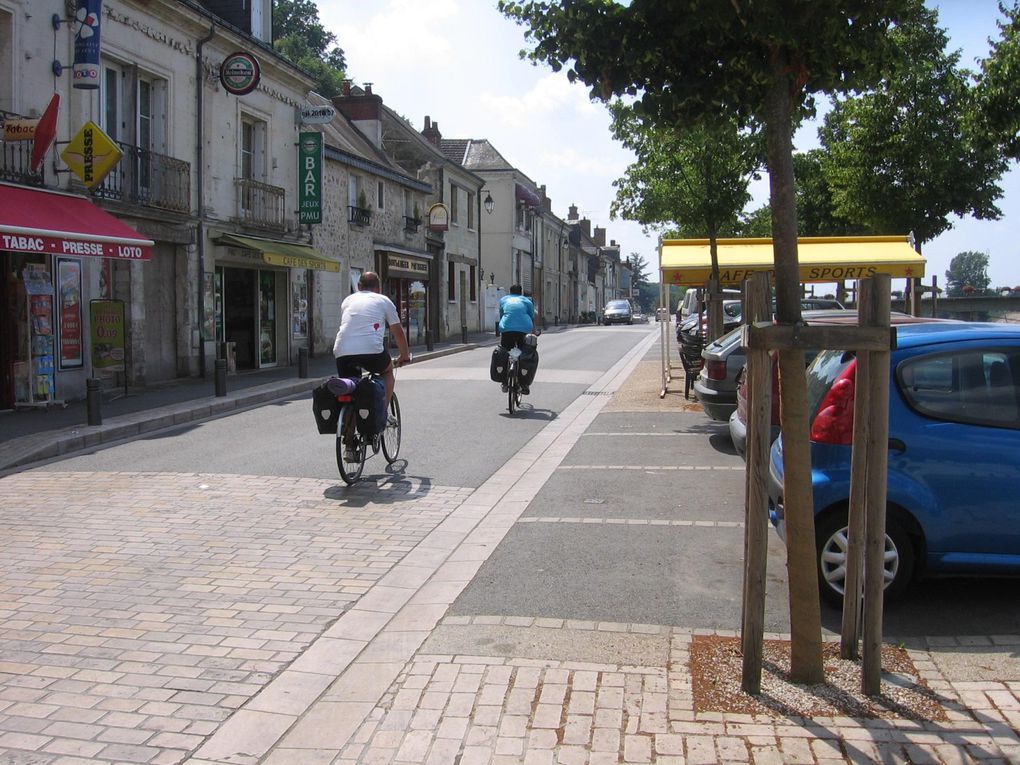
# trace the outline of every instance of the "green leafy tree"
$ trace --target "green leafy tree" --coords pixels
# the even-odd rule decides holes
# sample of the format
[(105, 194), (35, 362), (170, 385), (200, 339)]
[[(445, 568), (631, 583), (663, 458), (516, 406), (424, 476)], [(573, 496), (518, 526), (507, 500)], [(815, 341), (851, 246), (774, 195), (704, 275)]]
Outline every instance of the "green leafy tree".
[[(835, 213), (832, 196), (822, 168), (822, 158), (825, 152), (821, 149), (814, 149), (793, 155), (795, 175), (798, 235), (802, 237), (821, 236), (852, 236), (872, 233), (868, 227), (850, 222)], [(738, 237), (771, 237), (771, 213), (769, 205), (765, 205), (741, 216), (738, 226)]]
[(844, 219), (861, 222), (879, 234), (905, 234), (912, 231), (919, 246), (951, 227), (950, 215), (995, 219), (1002, 214), (994, 202), (1003, 194), (997, 182), (1007, 166), (996, 148), (980, 138), (971, 127), (975, 105), (968, 72), (959, 68), (959, 52), (947, 52), (948, 37), (938, 25), (937, 10), (922, 9), (917, 22), (897, 28), (890, 34), (898, 54), (883, 81), (875, 89), (858, 96), (838, 100), (819, 132), (826, 153), (822, 155), (823, 172), (832, 194), (835, 213)]
[(947, 280), (947, 289), (949, 297), (964, 295), (964, 288), (969, 286), (973, 290), (970, 294), (982, 295), (987, 293), (990, 282), (987, 271), (989, 263), (989, 258), (987, 254), (974, 251), (966, 251), (958, 254), (951, 260), (949, 268), (945, 273)]
[(649, 266), (648, 260), (642, 255), (636, 252), (632, 252), (627, 260), (632, 272), (632, 283), (636, 288), (648, 283), (647, 273)]
[[(618, 191), (610, 212), (655, 228), (672, 223), (677, 225), (687, 238), (708, 238), (713, 280), (719, 279), (717, 238), (736, 229), (738, 214), (750, 199), (748, 184), (763, 162), (760, 135), (752, 131), (742, 131), (735, 121), (725, 120), (680, 128), (674, 123), (659, 124), (620, 100), (610, 104), (613, 137), (635, 154), (636, 161), (627, 168), (623, 177), (613, 182)], [(724, 328), (721, 301), (712, 300), (709, 309), (709, 340), (718, 337)]]
[(313, 0), (276, 0), (273, 7), (274, 43), (275, 50), (311, 74), (316, 82), (315, 91), (327, 98), (332, 98), (341, 92), (346, 64), (343, 50), (336, 45), (336, 37), (324, 28), (319, 20), (318, 9)]
[(999, 8), (1006, 20), (998, 22), (1001, 38), (993, 42), (989, 56), (982, 61), (977, 84), (978, 121), (990, 140), (999, 145), (1004, 153), (1013, 159), (1020, 159), (1020, 2), (1015, 2), (1011, 9), (999, 3)]
[[(605, 100), (625, 94), (637, 98), (641, 109), (659, 124), (702, 125), (713, 123), (720, 114), (731, 115), (742, 125), (763, 125), (771, 192), (778, 320), (788, 325), (800, 322), (800, 290), (792, 142), (794, 122), (813, 105), (813, 94), (849, 91), (877, 83), (890, 53), (889, 27), (915, 13), (920, 0), (731, 0), (632, 0), (626, 5), (606, 0), (573, 0), (569, 2), (499, 0), (499, 9), (523, 25), (531, 47), (530, 57), (560, 71), (566, 66), (568, 79), (585, 82), (594, 98)], [(784, 433), (791, 632), (791, 677), (798, 682), (820, 682), (824, 677), (821, 658), (820, 615), (814, 557), (814, 525), (812, 512), (802, 351), (784, 351), (780, 353), (782, 426)]]
[(852, 222), (836, 212), (832, 192), (823, 169), (825, 151), (821, 149), (813, 149), (805, 152), (795, 154), (793, 158), (796, 182), (796, 192), (798, 231), (800, 236), (854, 236), (872, 233), (871, 229), (865, 225)]
[(686, 238), (710, 238), (714, 277), (719, 277), (715, 240), (721, 233), (735, 230), (738, 215), (750, 199), (749, 182), (763, 164), (760, 135), (750, 131), (742, 131), (735, 121), (727, 120), (680, 128), (673, 122), (659, 124), (632, 106), (617, 101), (610, 105), (613, 137), (634, 153), (636, 161), (626, 168), (625, 176), (613, 182), (618, 191), (610, 212), (652, 228), (675, 224)]
[(735, 236), (743, 238), (770, 238), (772, 234), (772, 216), (771, 207), (767, 204), (754, 209), (749, 212), (742, 213), (736, 225)]

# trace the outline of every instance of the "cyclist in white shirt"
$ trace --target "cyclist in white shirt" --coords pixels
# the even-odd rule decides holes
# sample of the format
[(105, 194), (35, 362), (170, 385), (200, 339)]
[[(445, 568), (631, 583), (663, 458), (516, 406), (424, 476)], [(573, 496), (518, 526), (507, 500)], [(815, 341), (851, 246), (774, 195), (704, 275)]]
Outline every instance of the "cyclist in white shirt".
[(383, 376), (385, 383), (385, 404), (387, 412), (394, 387), (393, 363), (384, 344), (385, 330), (389, 329), (399, 349), (398, 366), (411, 362), (411, 355), (405, 334), (396, 308), (391, 300), (380, 292), (380, 278), (375, 272), (367, 271), (359, 279), (357, 292), (350, 295), (342, 301), (340, 309), (340, 322), (333, 349), (336, 358), (337, 372), (339, 377), (359, 377), (362, 370)]

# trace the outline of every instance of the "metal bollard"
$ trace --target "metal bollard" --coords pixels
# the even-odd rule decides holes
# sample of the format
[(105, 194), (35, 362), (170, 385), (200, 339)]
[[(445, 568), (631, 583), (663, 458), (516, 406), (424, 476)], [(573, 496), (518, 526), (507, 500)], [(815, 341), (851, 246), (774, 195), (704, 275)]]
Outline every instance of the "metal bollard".
[(461, 325), (461, 340), (462, 344), (468, 344), (468, 333), (466, 325)]
[(426, 329), (425, 336), (426, 347), (428, 351), (434, 350), (434, 344), (432, 335), (431, 330)]
[(307, 378), (309, 373), (308, 370), (308, 363), (309, 355), (308, 348), (303, 347), (298, 349), (298, 370), (299, 378)]
[(214, 376), (215, 386), (215, 397), (225, 397), (227, 394), (227, 363), (226, 359), (216, 359)]
[(88, 378), (86, 381), (86, 392), (87, 424), (90, 426), (98, 426), (102, 424), (101, 399), (101, 380), (97, 378)]

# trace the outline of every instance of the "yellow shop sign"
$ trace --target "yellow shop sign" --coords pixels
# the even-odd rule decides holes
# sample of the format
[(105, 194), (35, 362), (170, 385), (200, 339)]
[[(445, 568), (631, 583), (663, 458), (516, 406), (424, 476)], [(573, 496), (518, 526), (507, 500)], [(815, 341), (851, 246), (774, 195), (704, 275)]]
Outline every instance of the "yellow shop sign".
[(88, 121), (80, 129), (60, 155), (71, 171), (80, 178), (87, 188), (93, 188), (101, 183), (122, 157), (122, 152), (103, 130), (92, 121)]

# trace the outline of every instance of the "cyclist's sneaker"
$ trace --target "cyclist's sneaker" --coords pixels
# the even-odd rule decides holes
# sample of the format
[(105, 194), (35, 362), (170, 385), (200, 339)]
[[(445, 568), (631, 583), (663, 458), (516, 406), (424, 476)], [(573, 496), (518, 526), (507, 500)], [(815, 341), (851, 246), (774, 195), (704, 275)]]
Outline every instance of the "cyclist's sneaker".
[(507, 393), (509, 389), (507, 384), (503, 383), (502, 385), (501, 383), (501, 390), (503, 393)]
[(387, 418), (387, 422), (386, 426), (389, 428), (395, 428), (398, 424), (397, 420), (395, 416), (391, 414)]
[(358, 461), (359, 458), (357, 450), (351, 447), (346, 447), (344, 453), (344, 460), (348, 462), (353, 462)]
[(527, 384), (522, 384), (520, 389), (522, 395), (530, 395), (530, 388)]
[(373, 453), (377, 453), (379, 450), (381, 442), (380, 440), (380, 436), (381, 435), (377, 434), (372, 437), (372, 442)]

